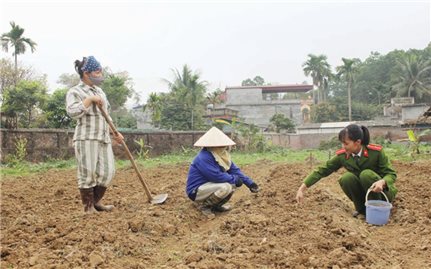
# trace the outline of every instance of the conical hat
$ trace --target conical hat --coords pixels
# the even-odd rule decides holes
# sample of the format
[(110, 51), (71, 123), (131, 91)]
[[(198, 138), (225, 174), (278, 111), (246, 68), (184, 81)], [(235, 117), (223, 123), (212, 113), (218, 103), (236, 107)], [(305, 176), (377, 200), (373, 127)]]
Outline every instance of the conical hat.
[(214, 147), (231, 146), (237, 144), (229, 138), (229, 137), (216, 127), (212, 127), (211, 129), (206, 132), (203, 136), (198, 139), (194, 145), (194, 146), (199, 147)]

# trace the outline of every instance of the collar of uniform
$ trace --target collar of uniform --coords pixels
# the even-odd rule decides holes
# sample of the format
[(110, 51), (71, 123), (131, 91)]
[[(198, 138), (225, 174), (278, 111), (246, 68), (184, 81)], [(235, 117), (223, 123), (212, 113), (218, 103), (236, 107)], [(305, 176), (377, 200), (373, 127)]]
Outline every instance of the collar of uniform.
[(361, 157), (363, 149), (361, 146), (361, 151), (360, 149), (359, 153), (355, 154), (354, 153), (350, 154), (353, 156), (351, 157), (357, 157), (355, 156)]
[(363, 156), (366, 158), (368, 158), (369, 154), (368, 155), (368, 151), (366, 147), (362, 147), (359, 153), (357, 154), (353, 154), (352, 152), (351, 156), (352, 154), (352, 157), (358, 156), (361, 157), (363, 152)]

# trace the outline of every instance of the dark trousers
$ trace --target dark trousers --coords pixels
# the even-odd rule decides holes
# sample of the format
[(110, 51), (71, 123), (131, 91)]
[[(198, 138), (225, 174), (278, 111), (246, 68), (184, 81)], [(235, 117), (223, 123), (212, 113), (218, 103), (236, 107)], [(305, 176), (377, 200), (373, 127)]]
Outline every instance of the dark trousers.
[[(365, 214), (365, 199), (366, 193), (373, 183), (381, 179), (379, 175), (370, 169), (366, 169), (360, 173), (359, 177), (354, 174), (350, 172), (345, 172), (339, 180), (339, 183), (342, 189), (347, 196), (354, 204), (356, 211), (362, 214)], [(370, 192), (367, 200), (386, 200), (381, 193)], [(384, 192), (387, 196), (390, 202), (392, 201), (394, 196), (388, 191), (384, 189)]]

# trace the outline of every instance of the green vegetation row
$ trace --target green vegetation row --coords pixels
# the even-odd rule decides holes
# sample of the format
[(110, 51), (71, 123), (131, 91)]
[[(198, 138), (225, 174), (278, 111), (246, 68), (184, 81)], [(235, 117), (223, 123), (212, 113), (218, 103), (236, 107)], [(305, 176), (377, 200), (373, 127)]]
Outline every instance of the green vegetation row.
[[(334, 156), (336, 148), (324, 149), (302, 150), (293, 150), (275, 147), (271, 147), (262, 152), (233, 151), (232, 154), (233, 161), (240, 166), (267, 161), (283, 163), (302, 163), (312, 165), (323, 162)], [(2, 177), (7, 176), (21, 176), (59, 169), (71, 169), (76, 168), (76, 163), (74, 159), (69, 160), (53, 160), (36, 164), (23, 161), (10, 165), (2, 165), (0, 174)], [(143, 158), (137, 157), (136, 160), (141, 169), (152, 168), (161, 165), (167, 165), (190, 164), (194, 157), (197, 153), (199, 149), (185, 149), (180, 152), (162, 155), (157, 157), (147, 157)], [(420, 154), (415, 153), (410, 145), (404, 144), (386, 144), (384, 148), (391, 160), (407, 161), (422, 160), (431, 160), (431, 144), (423, 143), (419, 145), (420, 149)], [(116, 165), (118, 169), (130, 167), (130, 162), (127, 160), (117, 160)]]

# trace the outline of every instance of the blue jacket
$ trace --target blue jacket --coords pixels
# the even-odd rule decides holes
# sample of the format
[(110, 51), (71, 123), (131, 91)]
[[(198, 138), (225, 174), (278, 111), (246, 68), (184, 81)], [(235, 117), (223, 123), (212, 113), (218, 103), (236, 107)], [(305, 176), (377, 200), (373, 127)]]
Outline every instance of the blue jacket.
[(229, 170), (225, 171), (216, 161), (212, 153), (207, 151), (204, 147), (199, 153), (192, 162), (188, 174), (186, 190), (187, 195), (191, 200), (195, 199), (198, 187), (208, 182), (221, 183), (226, 183), (235, 184), (237, 177), (241, 178), (243, 182), (247, 187), (254, 183), (249, 177), (245, 176), (237, 166), (232, 162)]

